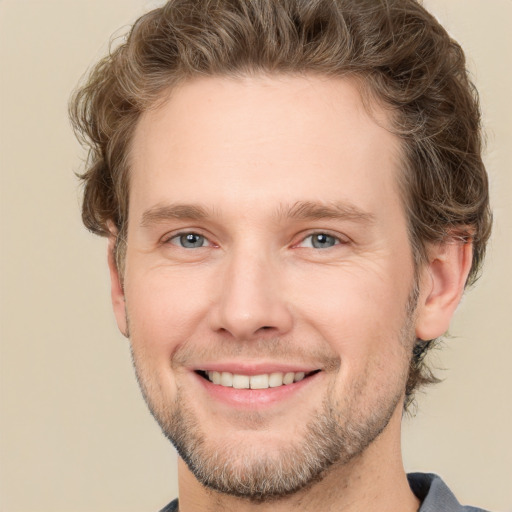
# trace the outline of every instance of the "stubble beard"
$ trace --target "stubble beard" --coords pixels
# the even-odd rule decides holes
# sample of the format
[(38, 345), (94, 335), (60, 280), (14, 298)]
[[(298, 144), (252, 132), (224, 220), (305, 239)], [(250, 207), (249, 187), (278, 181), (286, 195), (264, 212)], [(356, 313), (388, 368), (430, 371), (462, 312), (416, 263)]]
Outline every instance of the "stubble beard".
[(249, 442), (235, 443), (228, 441), (220, 446), (213, 447), (207, 433), (207, 426), (200, 424), (196, 416), (185, 400), (178, 394), (170, 414), (163, 416), (157, 411), (151, 410), (167, 438), (172, 442), (180, 456), (200, 483), (215, 491), (256, 502), (273, 501), (296, 493), (323, 479), (329, 471), (346, 464), (364, 452), (386, 427), (403, 395), (399, 392), (390, 402), (362, 422), (354, 422), (342, 417), (330, 400), (325, 399), (320, 411), (314, 411), (304, 429), (301, 438), (276, 452), (263, 449), (251, 450)]
[[(228, 440), (217, 447), (208, 436), (208, 425), (201, 424), (189, 403), (190, 399), (179, 386), (173, 404), (156, 401), (146, 374), (132, 349), (132, 357), (137, 377), (142, 393), (151, 413), (197, 480), (207, 488), (226, 494), (256, 502), (271, 501), (286, 497), (315, 484), (336, 468), (344, 466), (364, 453), (385, 429), (399, 404), (403, 401), (410, 357), (404, 356), (403, 375), (398, 376), (395, 393), (388, 393), (384, 400), (373, 402), (375, 406), (370, 410), (364, 403), (365, 396), (356, 390), (350, 399), (340, 404), (333, 389), (328, 392), (320, 408), (312, 412), (309, 421), (305, 424), (301, 438), (276, 452), (251, 450), (248, 442), (236, 444)], [(416, 286), (407, 300), (406, 318), (399, 334), (400, 342), (405, 354), (410, 353), (414, 338), (412, 325), (417, 298)], [(364, 388), (366, 377), (356, 387)], [(257, 424), (257, 415), (253, 418)]]

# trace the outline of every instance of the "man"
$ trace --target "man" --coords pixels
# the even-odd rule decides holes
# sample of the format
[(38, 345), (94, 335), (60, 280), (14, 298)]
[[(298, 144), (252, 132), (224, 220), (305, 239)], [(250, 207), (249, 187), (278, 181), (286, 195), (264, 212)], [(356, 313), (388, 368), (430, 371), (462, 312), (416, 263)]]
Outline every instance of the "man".
[[(173, 0), (137, 20), (126, 42), (98, 64), (72, 101), (74, 127), (87, 140), (91, 151), (85, 182), (83, 218), (89, 230), (108, 237), (113, 306), (120, 331), (129, 338), (138, 380), (149, 409), (179, 453), (179, 511), (242, 510), (445, 511), (478, 510), (460, 506), (443, 482), (433, 475), (405, 475), (400, 450), (400, 419), (418, 386), (436, 381), (422, 360), (431, 343), (446, 331), (465, 287), (478, 275), (490, 229), (487, 178), (482, 164), (479, 107), (466, 73), (463, 52), (431, 15), (413, 0), (258, 0)], [(177, 511), (177, 499), (163, 510)]]

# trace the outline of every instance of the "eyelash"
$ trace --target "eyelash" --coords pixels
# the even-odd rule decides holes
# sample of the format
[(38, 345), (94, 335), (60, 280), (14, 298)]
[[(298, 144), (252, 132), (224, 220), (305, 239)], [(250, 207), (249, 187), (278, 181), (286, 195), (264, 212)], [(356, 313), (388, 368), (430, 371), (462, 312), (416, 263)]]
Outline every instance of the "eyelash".
[(170, 236), (166, 236), (162, 241), (162, 245), (171, 244), (186, 249), (199, 248), (206, 247), (203, 245), (196, 247), (185, 247), (176, 243), (171, 242), (174, 240), (178, 240), (184, 237), (192, 236), (196, 236), (201, 238), (210, 245), (213, 245), (208, 238), (204, 235), (195, 231), (185, 231), (183, 232), (175, 233)]
[[(302, 245), (306, 240), (311, 239), (311, 245), (306, 248), (320, 249), (326, 249), (341, 245), (347, 244), (348, 242), (347, 240), (335, 235), (328, 232), (322, 231), (318, 231), (311, 233), (301, 239), (300, 243), (295, 245), (296, 247)], [(332, 246), (322, 248), (318, 247), (314, 247), (314, 237), (320, 237), (323, 236), (329, 238), (327, 239), (332, 239), (334, 242)]]
[[(173, 234), (171, 236), (167, 236), (162, 239), (162, 245), (171, 244), (184, 249), (188, 249), (201, 248), (209, 246), (215, 246), (206, 236), (194, 231), (185, 231)], [(316, 231), (310, 233), (305, 236), (297, 243), (292, 245), (295, 247), (300, 247), (306, 240), (311, 239), (311, 245), (303, 248), (311, 248), (320, 250), (323, 249), (323, 250), (334, 247), (338, 245), (345, 245), (349, 243), (347, 239), (330, 233), (327, 231)], [(202, 245), (195, 247), (185, 247), (181, 244), (171, 242), (180, 239), (184, 237), (192, 235), (202, 238), (208, 245)], [(317, 236), (318, 237), (322, 235), (334, 240), (334, 244), (326, 248), (314, 247), (313, 237)]]

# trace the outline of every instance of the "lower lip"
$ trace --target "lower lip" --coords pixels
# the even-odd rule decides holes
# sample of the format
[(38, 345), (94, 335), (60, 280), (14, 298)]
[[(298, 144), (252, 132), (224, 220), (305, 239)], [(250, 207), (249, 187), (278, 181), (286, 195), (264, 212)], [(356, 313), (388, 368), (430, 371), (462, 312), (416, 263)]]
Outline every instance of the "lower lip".
[(286, 400), (297, 394), (301, 394), (307, 387), (319, 378), (322, 372), (318, 372), (298, 382), (273, 388), (261, 389), (238, 389), (214, 384), (196, 373), (195, 376), (211, 398), (224, 403), (233, 407), (254, 408), (273, 405)]

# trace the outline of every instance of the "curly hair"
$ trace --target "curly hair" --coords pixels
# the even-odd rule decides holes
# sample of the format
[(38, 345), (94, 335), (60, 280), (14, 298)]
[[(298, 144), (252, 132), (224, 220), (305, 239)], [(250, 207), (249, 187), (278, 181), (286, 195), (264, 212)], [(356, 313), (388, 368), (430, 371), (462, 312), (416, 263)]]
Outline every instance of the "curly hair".
[[(258, 74), (314, 74), (332, 77), (356, 77), (368, 107), (376, 100), (388, 110), (392, 125), (392, 130), (401, 140), (403, 165), (400, 182), (408, 223), (410, 241), (417, 269), (425, 261), (428, 244), (453, 237), (473, 243), (473, 259), (467, 284), (475, 282), (482, 262), (491, 227), (487, 175), (481, 158), (482, 142), (478, 96), (468, 76), (463, 50), (417, 0), (219, 0), (170, 0), (165, 5), (146, 14), (137, 21), (124, 41), (92, 69), (87, 79), (74, 94), (70, 103), (70, 115), (77, 135), (89, 149), (87, 168), (82, 177), (84, 184), (82, 219), (88, 229), (103, 236), (110, 235), (109, 222), (117, 229), (116, 259), (122, 275), (128, 217), (129, 181), (129, 148), (138, 119), (143, 112), (153, 107), (177, 84), (201, 76), (244, 76)], [(417, 340), (411, 359), (409, 378), (406, 387), (406, 406), (418, 386), (437, 381), (425, 363), (424, 355), (433, 342)]]

